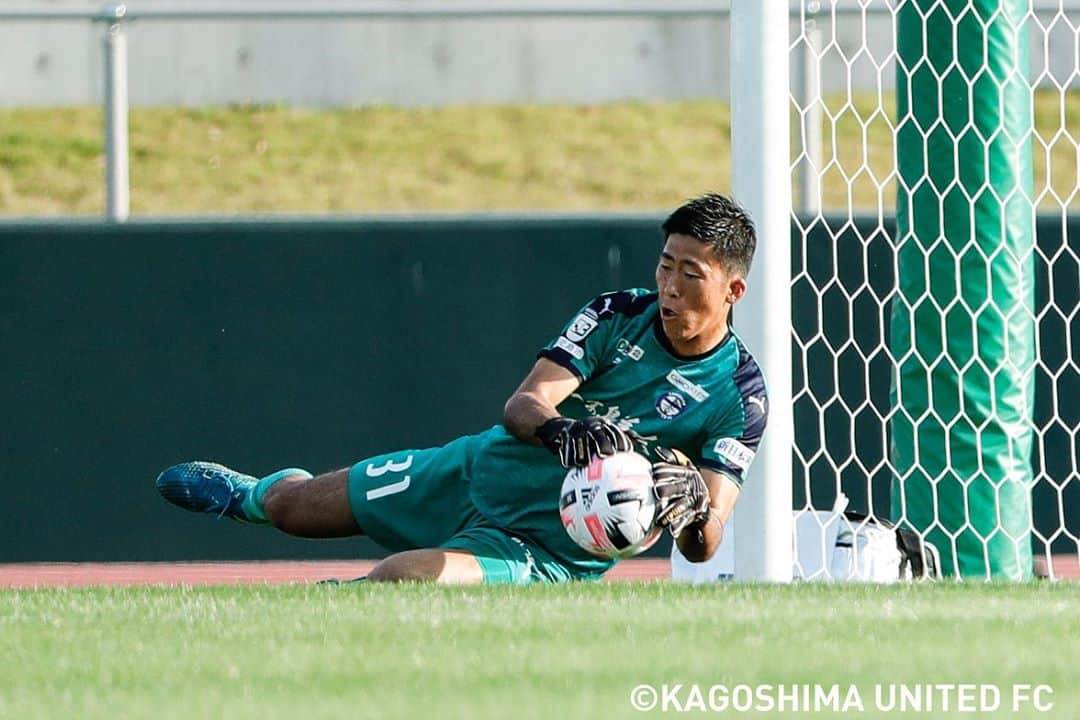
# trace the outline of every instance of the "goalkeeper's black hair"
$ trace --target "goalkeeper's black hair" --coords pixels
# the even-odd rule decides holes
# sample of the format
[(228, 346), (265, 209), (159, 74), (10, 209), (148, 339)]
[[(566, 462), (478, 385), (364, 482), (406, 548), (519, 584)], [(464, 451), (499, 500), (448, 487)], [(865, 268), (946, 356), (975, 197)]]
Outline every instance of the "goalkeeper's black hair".
[(756, 246), (756, 231), (752, 220), (747, 212), (734, 200), (716, 193), (711, 193), (690, 200), (673, 212), (661, 226), (665, 237), (674, 234), (687, 235), (711, 246), (715, 256), (728, 272), (739, 272), (745, 277), (749, 272)]

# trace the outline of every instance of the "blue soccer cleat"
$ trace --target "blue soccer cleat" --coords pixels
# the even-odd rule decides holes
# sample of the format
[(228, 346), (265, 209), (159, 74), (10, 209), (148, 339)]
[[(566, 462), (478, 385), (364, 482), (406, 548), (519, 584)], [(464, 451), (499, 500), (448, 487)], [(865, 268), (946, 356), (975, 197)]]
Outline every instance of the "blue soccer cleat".
[(257, 481), (254, 477), (238, 473), (220, 464), (197, 461), (175, 465), (162, 472), (156, 480), (156, 486), (162, 497), (171, 503), (186, 510), (226, 517), (243, 522), (251, 522), (243, 508), (243, 502), (254, 488)]

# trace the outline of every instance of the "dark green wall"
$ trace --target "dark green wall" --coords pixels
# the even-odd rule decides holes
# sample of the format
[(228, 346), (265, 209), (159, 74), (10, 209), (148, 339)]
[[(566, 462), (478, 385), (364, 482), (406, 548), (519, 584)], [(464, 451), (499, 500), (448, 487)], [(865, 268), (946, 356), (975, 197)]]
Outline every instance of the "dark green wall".
[[(183, 513), (160, 502), (151, 480), (163, 466), (190, 458), (216, 459), (257, 474), (290, 465), (325, 471), (389, 449), (436, 444), (497, 422), (503, 401), (532, 363), (534, 353), (586, 299), (602, 290), (650, 284), (659, 241), (659, 215), (601, 217), (154, 223), (0, 223), (0, 337), (2, 345), (0, 444), (5, 491), (0, 507), (0, 561), (219, 559), (269, 557), (351, 557), (376, 552), (364, 541), (307, 542)], [(853, 247), (871, 247), (870, 284), (886, 289), (891, 281), (891, 254), (885, 234), (867, 244), (822, 226), (807, 243), (814, 277), (836, 269), (853, 284), (865, 277), (863, 257)], [(826, 292), (827, 336), (854, 332), (876, 340), (880, 312), (856, 304), (855, 331), (828, 312), (837, 301)], [(841, 451), (845, 434), (830, 424), (827, 438), (800, 433), (800, 448), (826, 441)], [(833, 373), (815, 351), (809, 368), (815, 388), (827, 386)], [(797, 333), (813, 335), (817, 312), (796, 302)], [(844, 489), (864, 503), (868, 489), (865, 473), (848, 472)], [(871, 458), (882, 450), (860, 433), (860, 457)], [(1053, 289), (1080, 305), (1066, 276)], [(810, 475), (830, 489), (834, 480), (814, 465)], [(1048, 342), (1064, 353), (1063, 328), (1043, 328), (1060, 338)], [(1057, 434), (1051, 440), (1065, 442), (1060, 468), (1068, 469), (1068, 437)], [(1080, 396), (1074, 371), (1060, 390)], [(868, 488), (875, 496), (885, 476), (878, 474)], [(816, 412), (799, 401), (797, 419)], [(1040, 409), (1048, 407), (1042, 382)], [(797, 300), (808, 290), (796, 285)]]

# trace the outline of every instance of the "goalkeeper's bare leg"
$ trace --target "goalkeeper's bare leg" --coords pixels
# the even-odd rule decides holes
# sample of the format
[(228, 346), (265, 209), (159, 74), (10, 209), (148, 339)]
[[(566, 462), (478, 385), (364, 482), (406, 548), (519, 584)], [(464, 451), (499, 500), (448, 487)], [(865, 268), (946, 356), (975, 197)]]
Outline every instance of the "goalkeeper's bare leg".
[[(263, 502), (267, 519), (276, 528), (291, 535), (308, 538), (346, 537), (364, 534), (353, 515), (348, 498), (348, 468), (310, 478), (300, 475), (283, 478), (267, 490)], [(475, 556), (465, 551), (431, 548), (405, 551), (391, 555), (380, 562), (366, 577), (369, 582), (432, 581), (448, 584), (470, 584), (483, 582), (482, 569)]]
[[(343, 538), (364, 534), (351, 509), (348, 491), (349, 468), (342, 469), (313, 477), (305, 471), (297, 469), (283, 470), (261, 479), (237, 473), (217, 464), (196, 462), (171, 467), (158, 477), (157, 487), (166, 500), (187, 510), (212, 514), (254, 524), (269, 524), (290, 535), (305, 538)], [(431, 548), (405, 551), (387, 557), (376, 566), (368, 576), (368, 581), (432, 581), (449, 584), (468, 584), (484, 582), (483, 572), (476, 557), (465, 550)]]
[(263, 513), (268, 523), (283, 532), (297, 537), (314, 539), (351, 537), (364, 534), (351, 511), (348, 496), (348, 468), (311, 477), (297, 474), (283, 477), (267, 488), (261, 499)]

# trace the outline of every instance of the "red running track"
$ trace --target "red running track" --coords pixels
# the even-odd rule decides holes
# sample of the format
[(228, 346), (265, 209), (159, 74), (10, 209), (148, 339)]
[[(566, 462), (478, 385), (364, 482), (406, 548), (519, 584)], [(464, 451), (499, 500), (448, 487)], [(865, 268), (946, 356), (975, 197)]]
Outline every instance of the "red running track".
[[(370, 561), (318, 561), (139, 563), (32, 563), (0, 564), (0, 588), (67, 587), (113, 585), (194, 585), (238, 584), (269, 584), (311, 582), (332, 578), (349, 579), (364, 576), (376, 563)], [(669, 576), (669, 564), (667, 558), (640, 558), (619, 563), (604, 579), (615, 581), (659, 579)]]
[[(228, 584), (268, 584), (314, 582), (330, 578), (351, 579), (367, 574), (376, 561), (321, 561), (134, 563), (24, 563), (0, 564), (0, 588), (67, 587), (116, 585), (205, 585)], [(604, 579), (611, 581), (663, 579), (669, 576), (669, 564), (667, 558), (639, 558), (619, 563)], [(1075, 556), (1061, 556), (1053, 557), (1056, 578), (1080, 581), (1080, 564)], [(1036, 575), (1046, 575), (1046, 561), (1041, 557), (1036, 560)]]

